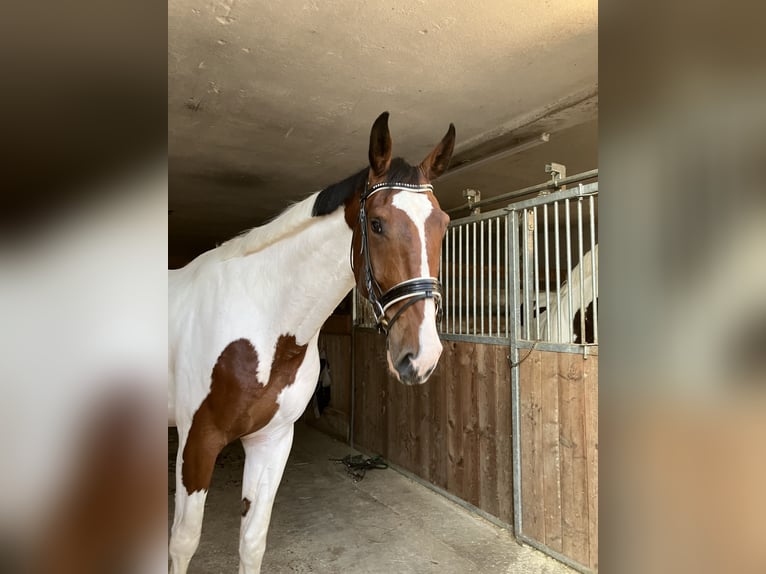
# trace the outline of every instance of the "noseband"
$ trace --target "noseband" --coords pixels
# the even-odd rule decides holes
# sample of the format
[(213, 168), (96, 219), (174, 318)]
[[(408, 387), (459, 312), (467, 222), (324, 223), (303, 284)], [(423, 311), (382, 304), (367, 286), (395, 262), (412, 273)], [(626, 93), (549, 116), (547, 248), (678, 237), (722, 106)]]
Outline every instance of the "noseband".
[[(359, 218), (361, 238), (361, 251), (364, 256), (365, 274), (365, 284), (370, 302), (374, 312), (378, 329), (385, 334), (389, 332), (395, 322), (405, 310), (417, 302), (424, 299), (434, 299), (437, 318), (440, 314), (442, 294), (439, 280), (432, 277), (415, 277), (401, 282), (384, 292), (374, 276), (370, 256), (368, 242), (366, 202), (373, 194), (384, 189), (420, 193), (432, 192), (434, 187), (430, 184), (417, 185), (413, 184), (384, 182), (376, 184), (370, 187), (368, 181), (360, 200)], [(406, 301), (389, 321), (386, 315), (388, 309), (395, 304), (402, 301)]]

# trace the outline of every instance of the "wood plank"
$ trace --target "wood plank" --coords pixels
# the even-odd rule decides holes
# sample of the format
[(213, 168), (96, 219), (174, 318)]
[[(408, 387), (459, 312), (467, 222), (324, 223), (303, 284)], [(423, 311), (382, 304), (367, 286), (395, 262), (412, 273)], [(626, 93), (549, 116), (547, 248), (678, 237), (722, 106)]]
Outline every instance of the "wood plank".
[(464, 484), (461, 498), (473, 504), (478, 506), (479, 479), (479, 448), (477, 430), (477, 402), (476, 383), (479, 373), (481, 361), (478, 355), (483, 346), (477, 345), (470, 345), (461, 356), (461, 378), (460, 382), (462, 419), (464, 474)]
[(588, 517), (588, 527), (589, 559), (587, 565), (594, 571), (598, 569), (598, 357), (590, 356), (585, 363), (584, 375), (585, 389), (585, 418), (587, 477)]
[(559, 378), (557, 353), (546, 352), (541, 354), (542, 416), (542, 446), (544, 454), (543, 464), (544, 524), (545, 537), (542, 541), (553, 549), (559, 552), (563, 551), (562, 544), (561, 485), (560, 452), (559, 443), (560, 424), (559, 419)]
[(512, 429), (511, 388), (511, 371), (508, 359), (509, 349), (504, 346), (493, 346), (498, 377), (495, 386), (496, 431), (494, 437), (497, 463), (496, 467), (498, 502), (499, 510), (497, 516), (509, 524), (513, 524), (513, 460)]
[(497, 452), (494, 439), (496, 428), (495, 388), (498, 382), (496, 355), (492, 347), (481, 345), (477, 353), (477, 361), (479, 365), (476, 390), (479, 445), (479, 501), (477, 506), (491, 514), (497, 516), (499, 512), (497, 485)]
[(569, 371), (570, 355), (558, 354), (557, 358), (559, 373), (559, 408), (560, 430), (559, 438), (560, 448), (561, 490), (562, 518), (562, 553), (571, 558), (573, 531), (575, 526), (573, 522), (573, 506), (574, 496), (573, 463), (574, 441), (572, 430), (572, 414), (573, 388), (576, 382), (572, 380)]
[(461, 386), (460, 381), (461, 369), (460, 360), (463, 353), (461, 349), (455, 354), (452, 366), (452, 371), (447, 377), (447, 456), (448, 460), (447, 467), (447, 490), (459, 496), (462, 491), (463, 479), (462, 436), (462, 412), (460, 408), (460, 402), (461, 398), (460, 391)]
[(563, 403), (562, 420), (562, 541), (563, 553), (572, 559), (584, 564), (589, 561), (589, 552), (587, 540), (587, 527), (586, 474), (584, 438), (584, 423), (582, 381), (582, 356), (563, 353), (559, 355), (563, 385), (559, 399)]
[(543, 458), (541, 407), (541, 352), (532, 350), (520, 366), (520, 389), (522, 458), (521, 473), (522, 487), (521, 491), (522, 501), (522, 532), (535, 540), (543, 541), (545, 536), (544, 525)]
[(432, 430), (430, 451), (429, 455), (430, 479), (432, 483), (444, 489), (448, 489), (448, 468), (447, 443), (449, 434), (448, 428), (447, 402), (449, 377), (452, 372), (452, 360), (455, 355), (457, 343), (445, 341), (443, 354), (429, 384), (433, 392), (431, 396), (431, 420)]
[(369, 426), (368, 414), (366, 402), (367, 384), (367, 380), (368, 376), (366, 372), (364, 339), (360, 333), (356, 333), (354, 342), (355, 348), (354, 362), (355, 378), (352, 384), (354, 385), (355, 416), (353, 421), (354, 429), (354, 443), (369, 449), (367, 434)]
[(430, 443), (433, 430), (430, 412), (431, 408), (430, 396), (437, 390), (432, 387), (433, 381), (429, 379), (425, 384), (415, 388), (415, 405), (414, 409), (416, 424), (414, 431), (417, 443), (417, 453), (414, 463), (415, 473), (429, 481), (431, 480), (429, 469), (430, 453)]

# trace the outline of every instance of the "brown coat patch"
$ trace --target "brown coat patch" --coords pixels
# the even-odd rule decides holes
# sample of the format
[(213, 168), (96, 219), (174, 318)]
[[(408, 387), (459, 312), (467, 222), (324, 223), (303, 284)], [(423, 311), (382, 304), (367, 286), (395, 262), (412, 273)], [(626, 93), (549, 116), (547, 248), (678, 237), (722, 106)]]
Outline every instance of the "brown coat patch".
[(182, 481), (188, 493), (208, 489), (215, 460), (222, 448), (232, 441), (263, 428), (273, 417), (278, 410), (277, 397), (282, 390), (294, 382), (297, 372), (305, 357), (307, 345), (298, 346), (293, 335), (281, 335), (277, 342), (269, 380), (265, 386), (257, 380), (258, 355), (251, 342), (246, 339), (235, 340), (222, 351), (212, 371), (210, 392), (195, 413), (183, 453)]

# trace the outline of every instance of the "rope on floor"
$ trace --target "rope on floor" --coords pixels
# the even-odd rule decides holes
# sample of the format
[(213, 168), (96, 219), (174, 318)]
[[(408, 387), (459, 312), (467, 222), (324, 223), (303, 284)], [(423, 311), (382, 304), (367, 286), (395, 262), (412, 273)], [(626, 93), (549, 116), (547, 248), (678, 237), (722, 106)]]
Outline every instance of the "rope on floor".
[(347, 455), (341, 459), (329, 459), (330, 461), (342, 463), (345, 467), (348, 474), (353, 478), (354, 482), (359, 482), (365, 477), (367, 470), (376, 469), (387, 469), (388, 465), (380, 456), (368, 457), (367, 458), (362, 455)]

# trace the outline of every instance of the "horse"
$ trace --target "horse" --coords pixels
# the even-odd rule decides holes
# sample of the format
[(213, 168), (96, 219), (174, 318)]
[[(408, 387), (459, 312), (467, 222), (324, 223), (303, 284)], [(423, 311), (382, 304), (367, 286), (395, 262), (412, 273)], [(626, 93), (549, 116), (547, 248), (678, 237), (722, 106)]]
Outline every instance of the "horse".
[(239, 543), (240, 573), (252, 574), (260, 571), (274, 499), (291, 449), (294, 425), (312, 397), (321, 367), (317, 341), (321, 326), (354, 285), (372, 304), (379, 329), (387, 335), (387, 365), (393, 377), (407, 386), (426, 382), (443, 352), (436, 326), (441, 300), (441, 287), (437, 277), (442, 242), (449, 220), (434, 195), (432, 182), (447, 170), (455, 144), (454, 124), (421, 163), (414, 167), (401, 158), (393, 158), (387, 111), (374, 121), (370, 133), (367, 168), (296, 203), (271, 222), (244, 233), (203, 254), (183, 268), (169, 272), (169, 426), (177, 426), (179, 441), (176, 469), (175, 511), (169, 546), (171, 572), (184, 573), (199, 543), (205, 501), (216, 457), (226, 444), (241, 439), (246, 458), (242, 484), (243, 507)]
[[(582, 260), (569, 273), (570, 281), (563, 283), (557, 294), (551, 293), (550, 301), (550, 308), (540, 311), (540, 332), (547, 335), (547, 341), (557, 343), (590, 344), (595, 342), (595, 321), (594, 317), (598, 310), (593, 308), (598, 305), (598, 243), (594, 248), (583, 255)], [(592, 280), (595, 271), (597, 280)], [(582, 282), (580, 275), (582, 271)]]

